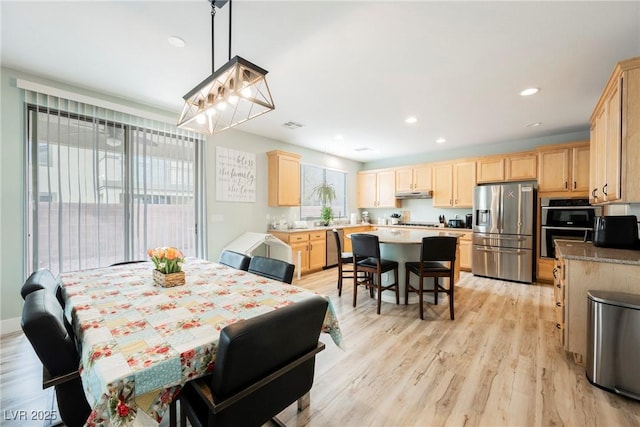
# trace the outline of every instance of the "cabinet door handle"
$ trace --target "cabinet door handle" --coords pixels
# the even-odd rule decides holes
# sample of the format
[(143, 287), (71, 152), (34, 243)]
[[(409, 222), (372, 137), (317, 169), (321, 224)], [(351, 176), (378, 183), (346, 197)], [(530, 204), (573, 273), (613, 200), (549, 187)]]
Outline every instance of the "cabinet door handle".
[(607, 197), (606, 187), (607, 189), (608, 184), (605, 184), (603, 187), (602, 191), (605, 197), (606, 195)]
[(556, 323), (556, 327), (558, 330), (562, 329), (560, 324), (558, 323)]
[(558, 272), (557, 268), (553, 268), (552, 272), (553, 274), (554, 279), (557, 279), (557, 270)]
[(565, 183), (565, 189), (568, 189), (568, 184), (566, 180)]
[(573, 184), (573, 189), (576, 189), (577, 187), (577, 183), (575, 180)]
[(596, 195), (597, 189), (598, 188), (594, 188), (592, 191), (592, 198), (594, 198), (594, 199), (598, 197)]
[(562, 306), (560, 302), (556, 302), (556, 307), (561, 307)]

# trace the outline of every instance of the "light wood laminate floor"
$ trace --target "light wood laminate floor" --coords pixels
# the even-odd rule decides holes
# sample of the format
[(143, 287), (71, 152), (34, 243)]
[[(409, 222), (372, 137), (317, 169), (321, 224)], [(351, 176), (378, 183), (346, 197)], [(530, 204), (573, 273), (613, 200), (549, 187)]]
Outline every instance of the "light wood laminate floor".
[[(383, 302), (381, 316), (375, 315), (376, 303), (364, 292), (359, 292), (357, 308), (352, 307), (352, 283), (346, 282), (341, 299), (335, 290), (337, 270), (331, 269), (294, 280), (295, 284), (330, 296), (339, 318), (344, 340), (344, 349), (337, 348), (328, 336), (320, 336), (328, 348), (317, 356), (315, 381), (311, 393), (311, 407), (297, 414), (295, 403), (278, 416), (289, 426), (599, 426), (640, 426), (640, 403), (601, 390), (589, 384), (584, 371), (560, 346), (553, 318), (553, 288), (548, 285), (526, 285), (476, 277), (464, 272), (456, 286), (455, 307), (456, 321), (449, 320), (446, 295), (438, 306), (427, 304), (424, 321), (419, 321), (417, 304), (406, 306)], [(47, 425), (41, 422), (23, 423), (6, 420), (7, 410), (47, 410), (51, 392), (40, 390), (41, 367), (29, 344), (21, 334), (2, 336), (1, 388), (2, 426)]]

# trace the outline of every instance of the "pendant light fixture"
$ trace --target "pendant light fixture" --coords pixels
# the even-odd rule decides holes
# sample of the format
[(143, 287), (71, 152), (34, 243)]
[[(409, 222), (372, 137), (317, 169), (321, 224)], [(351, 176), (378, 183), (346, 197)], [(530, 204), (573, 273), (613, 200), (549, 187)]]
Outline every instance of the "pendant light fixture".
[(178, 123), (178, 127), (202, 133), (212, 134), (225, 130), (270, 111), (275, 108), (266, 80), (267, 71), (238, 56), (231, 57), (231, 34), (232, 0), (228, 0), (229, 5), (229, 59), (227, 63), (215, 71), (214, 42), (214, 27), (215, 7), (221, 8), (226, 4), (227, 0), (210, 0), (211, 8), (211, 40), (212, 74), (194, 88), (184, 96), (185, 104)]

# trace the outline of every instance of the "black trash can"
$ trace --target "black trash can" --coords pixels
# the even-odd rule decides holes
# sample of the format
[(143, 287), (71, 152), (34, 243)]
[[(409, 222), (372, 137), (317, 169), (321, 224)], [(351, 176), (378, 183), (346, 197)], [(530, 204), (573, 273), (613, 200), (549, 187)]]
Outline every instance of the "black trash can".
[(640, 370), (637, 365), (640, 357), (640, 295), (618, 292), (593, 290), (588, 292), (587, 359), (587, 378), (592, 384), (609, 391), (635, 399), (640, 401)]

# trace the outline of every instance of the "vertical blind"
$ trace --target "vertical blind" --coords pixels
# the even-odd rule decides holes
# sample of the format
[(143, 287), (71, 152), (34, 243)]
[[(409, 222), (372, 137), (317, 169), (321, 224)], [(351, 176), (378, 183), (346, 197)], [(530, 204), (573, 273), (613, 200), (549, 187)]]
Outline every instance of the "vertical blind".
[(48, 268), (54, 273), (109, 265), (116, 262), (147, 259), (146, 249), (161, 246), (176, 246), (187, 256), (206, 256), (206, 231), (203, 226), (205, 215), (203, 167), (205, 141), (198, 134), (177, 129), (174, 125), (46, 94), (25, 90), (26, 157), (27, 221), (29, 232), (27, 238), (27, 264), (31, 269)]

